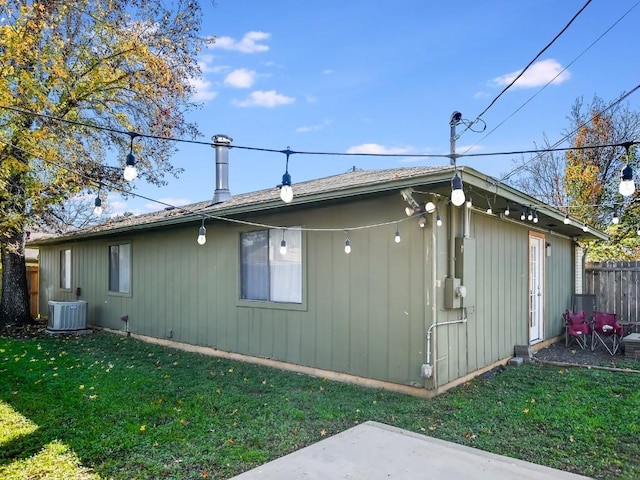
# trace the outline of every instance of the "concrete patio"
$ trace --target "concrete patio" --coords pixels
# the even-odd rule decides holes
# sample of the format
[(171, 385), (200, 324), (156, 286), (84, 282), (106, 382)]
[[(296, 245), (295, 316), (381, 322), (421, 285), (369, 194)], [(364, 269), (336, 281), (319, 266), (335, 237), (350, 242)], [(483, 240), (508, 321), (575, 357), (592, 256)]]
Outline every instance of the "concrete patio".
[(566, 472), (444, 441), (375, 422), (367, 422), (235, 477), (238, 480), (346, 479), (353, 480), (372, 480), (396, 478), (405, 480), (420, 479), (509, 480), (575, 480), (588, 478)]

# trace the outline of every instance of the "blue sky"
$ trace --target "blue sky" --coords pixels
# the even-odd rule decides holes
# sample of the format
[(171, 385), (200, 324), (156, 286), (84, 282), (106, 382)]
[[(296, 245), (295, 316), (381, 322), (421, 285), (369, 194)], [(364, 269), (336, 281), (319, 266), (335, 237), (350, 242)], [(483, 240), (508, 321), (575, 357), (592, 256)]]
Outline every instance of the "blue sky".
[[(551, 0), (417, 1), (326, 0), (322, 1), (272, 0), (202, 0), (205, 17), (203, 34), (216, 37), (216, 42), (199, 56), (204, 78), (197, 79), (198, 100), (204, 106), (192, 115), (207, 141), (215, 134), (229, 134), (239, 146), (298, 151), (395, 153), (408, 157), (291, 156), (288, 168), (294, 183), (341, 173), (355, 166), (362, 169), (394, 168), (403, 166), (448, 164), (448, 159), (415, 159), (410, 154), (447, 154), (449, 150), (449, 119), (453, 111), (460, 111), (465, 119), (474, 120), (503, 88), (557, 34), (582, 7), (586, 0)], [(640, 83), (640, 36), (636, 33), (640, 17), (640, 0), (595, 0), (524, 76), (482, 117), (488, 126), (484, 133), (465, 132), (457, 142), (457, 152), (500, 152), (532, 149), (546, 135), (552, 143), (561, 138), (568, 125), (566, 118), (576, 98), (583, 96), (588, 101), (596, 94), (608, 103)], [(136, 193), (177, 206), (212, 198), (215, 187), (215, 151), (209, 146), (181, 144), (173, 162), (185, 172), (162, 189), (136, 181)], [(275, 187), (281, 180), (285, 165), (284, 154), (232, 149), (229, 154), (231, 194)], [(512, 156), (461, 158), (458, 162), (498, 178), (512, 168)], [(125, 202), (113, 195), (108, 199), (114, 211), (145, 212), (164, 208), (143, 199), (130, 198)], [(640, 109), (640, 92), (628, 98), (631, 108)]]

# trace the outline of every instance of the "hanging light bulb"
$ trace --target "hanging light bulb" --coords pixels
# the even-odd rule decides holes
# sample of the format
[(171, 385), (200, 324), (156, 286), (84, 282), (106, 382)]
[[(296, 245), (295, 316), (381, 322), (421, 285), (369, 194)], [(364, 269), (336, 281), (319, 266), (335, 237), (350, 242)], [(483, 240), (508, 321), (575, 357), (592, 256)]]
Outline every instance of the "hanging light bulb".
[(637, 232), (636, 232), (639, 237), (640, 235), (640, 225), (637, 229)]
[(423, 213), (423, 215), (421, 215), (418, 221), (418, 224), (420, 228), (424, 228), (426, 225), (426, 218)]
[(286, 154), (286, 162), (285, 173), (283, 174), (282, 181), (281, 185), (279, 185), (280, 189), (280, 196), (282, 201), (289, 204), (292, 200), (294, 195), (292, 187), (291, 175), (288, 172), (288, 163), (290, 154), (293, 153), (289, 150), (289, 146), (286, 150), (282, 152)]
[(528, 221), (532, 221), (533, 219), (533, 211), (530, 209), (529, 208), (527, 215), (527, 219)]
[(344, 252), (347, 254), (351, 253), (351, 246), (349, 238), (348, 237), (345, 241)]
[(93, 212), (96, 216), (100, 216), (103, 212), (102, 202), (100, 198), (99, 193), (98, 195), (95, 199)]
[(125, 180), (130, 182), (136, 179), (138, 174), (135, 164), (136, 165), (135, 157), (133, 154), (133, 139), (139, 135), (129, 131), (130, 139), (130, 151), (126, 158), (125, 166), (123, 174)]
[(200, 245), (204, 245), (206, 242), (206, 229), (204, 225), (205, 220), (203, 217), (201, 226), (199, 229), (199, 234), (197, 238), (197, 243)]
[(436, 222), (437, 227), (441, 227), (443, 222), (442, 221), (441, 217), (439, 213), (439, 211), (437, 211)]
[(587, 224), (584, 224), (583, 226), (583, 230), (584, 232), (588, 232), (589, 229)]
[(567, 213), (564, 218), (563, 222), (565, 225), (569, 225), (571, 222), (570, 218), (568, 213)]
[(432, 202), (430, 201), (425, 204), (425, 208), (424, 206), (426, 212), (431, 214), (432, 213), (436, 210), (436, 205)]
[(523, 209), (522, 214), (521, 212), (520, 220), (524, 221), (526, 218), (526, 209)]
[(473, 204), (471, 195), (470, 194), (466, 201), (466, 207), (468, 208), (472, 208)]
[(465, 195), (463, 189), (463, 183), (461, 178), (457, 170), (456, 171), (451, 181), (452, 190), (451, 195), (451, 201), (453, 205), (458, 207), (462, 205), (465, 201)]
[(493, 211), (490, 203), (487, 199), (488, 207), (486, 211), (487, 214), (492, 215), (493, 213)]
[(623, 196), (628, 196), (632, 195), (635, 191), (635, 184), (633, 178), (633, 172), (632, 168), (629, 164), (630, 151), (631, 143), (625, 144), (626, 149), (627, 165), (622, 169), (621, 176), (621, 181), (619, 187), (619, 193)]
[(504, 215), (506, 216), (509, 216), (510, 215), (510, 211), (508, 203), (507, 202), (506, 207), (504, 211)]
[(397, 228), (395, 233), (395, 237), (394, 240), (396, 244), (399, 244), (401, 241), (400, 233), (398, 228)]
[(406, 208), (405, 206), (405, 212), (408, 217), (412, 216), (415, 212), (415, 211), (411, 206), (407, 206)]
[(283, 236), (282, 240), (280, 244), (280, 254), (284, 256), (287, 252), (287, 246), (284, 236), (285, 238), (285, 231), (283, 228)]
[(537, 212), (535, 209), (533, 212), (533, 223), (536, 223), (537, 224), (539, 220), (538, 217)]
[(616, 225), (619, 224), (620, 220), (618, 212), (617, 208), (616, 210), (615, 208), (612, 220), (612, 224)]

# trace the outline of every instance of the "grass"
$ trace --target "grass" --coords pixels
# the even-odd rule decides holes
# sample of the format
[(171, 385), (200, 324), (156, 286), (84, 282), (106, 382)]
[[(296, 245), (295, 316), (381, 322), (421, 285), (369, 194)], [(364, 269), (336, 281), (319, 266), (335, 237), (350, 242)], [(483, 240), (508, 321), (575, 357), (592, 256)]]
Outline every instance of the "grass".
[(640, 374), (531, 365), (507, 368), (505, 372), (492, 378), (476, 379), (431, 400), (342, 384), (288, 372), (178, 351), (106, 333), (82, 337), (20, 339), (0, 338), (0, 479), (180, 479), (227, 478), (371, 419), (446, 440), (597, 478), (640, 479)]

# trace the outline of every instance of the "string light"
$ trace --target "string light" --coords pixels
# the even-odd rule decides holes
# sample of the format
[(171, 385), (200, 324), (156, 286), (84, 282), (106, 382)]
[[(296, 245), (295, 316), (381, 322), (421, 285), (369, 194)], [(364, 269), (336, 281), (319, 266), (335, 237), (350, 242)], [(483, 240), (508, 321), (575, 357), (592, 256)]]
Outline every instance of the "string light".
[(458, 171), (457, 169), (451, 181), (452, 190), (451, 195), (451, 201), (456, 207), (460, 207), (465, 201), (465, 195), (463, 189), (463, 183)]
[(533, 223), (535, 223), (537, 224), (539, 220), (538, 217), (537, 212), (534, 208), (533, 213)]
[(443, 222), (442, 221), (441, 217), (439, 213), (439, 209), (436, 210), (437, 214), (436, 219), (436, 223), (437, 227), (441, 227)]
[(524, 207), (520, 217), (520, 220), (523, 221), (526, 219), (526, 210)]
[(93, 212), (96, 216), (100, 216), (103, 212), (102, 202), (98, 191), (98, 194), (95, 199)]
[(394, 240), (396, 244), (399, 244), (401, 242), (401, 238), (400, 234), (399, 229), (396, 224), (396, 230)]
[(289, 157), (291, 153), (288, 146), (286, 150), (282, 152), (286, 154), (286, 162), (285, 173), (283, 174), (282, 181), (281, 185), (279, 185), (280, 191), (280, 196), (283, 202), (290, 203), (293, 199), (294, 194), (291, 184), (292, 186), (291, 176), (288, 171), (288, 167)]
[(486, 211), (487, 214), (492, 215), (493, 213), (493, 211), (490, 203), (488, 199), (487, 201), (488, 205), (488, 207)]
[(583, 226), (583, 230), (584, 232), (588, 232), (589, 230), (589, 228), (587, 224), (585, 223)]
[(418, 221), (418, 224), (420, 228), (424, 228), (426, 225), (426, 218), (424, 214), (422, 215), (421, 215)]
[(140, 135), (133, 132), (129, 132), (130, 140), (130, 151), (126, 158), (126, 162), (123, 175), (126, 181), (131, 182), (137, 178), (138, 174), (136, 167), (135, 157), (133, 154), (133, 139)]
[(622, 169), (621, 176), (621, 181), (619, 187), (619, 193), (623, 196), (628, 196), (632, 195), (635, 191), (635, 185), (633, 177), (633, 172), (632, 168), (629, 164), (630, 152), (631, 143), (625, 143), (627, 165)]
[(199, 234), (197, 238), (197, 243), (200, 245), (204, 245), (206, 242), (206, 229), (204, 225), (205, 221), (205, 219), (203, 216), (201, 226), (199, 229)]
[(568, 213), (567, 213), (564, 218), (563, 222), (566, 226), (567, 225), (571, 224), (571, 221)]
[(345, 231), (346, 236), (344, 250), (345, 254), (350, 254), (351, 252), (351, 245), (350, 240), (348, 235), (348, 231)]
[(466, 201), (466, 207), (468, 208), (472, 208), (473, 205), (471, 195), (469, 195), (468, 199)]
[(284, 256), (287, 252), (287, 246), (285, 238), (285, 229), (283, 229), (282, 232), (282, 240), (280, 244), (280, 254)]
[(618, 212), (617, 208), (616, 210), (615, 208), (612, 220), (612, 224), (615, 225), (619, 224), (620, 220)]
[(506, 207), (504, 211), (504, 215), (508, 217), (510, 215), (510, 211), (508, 203), (507, 202)]

